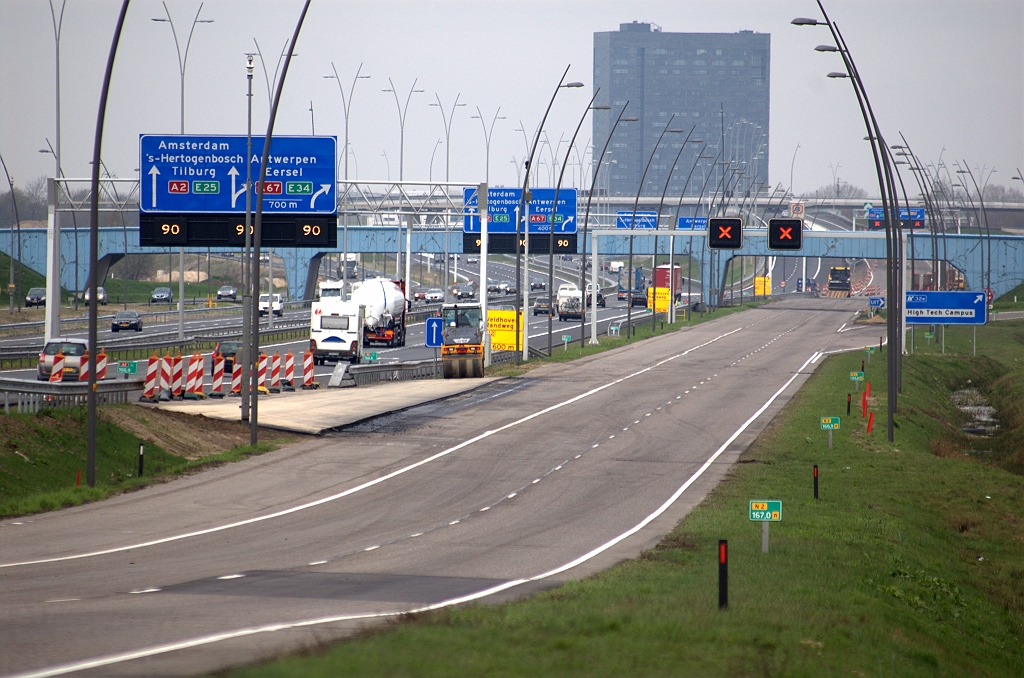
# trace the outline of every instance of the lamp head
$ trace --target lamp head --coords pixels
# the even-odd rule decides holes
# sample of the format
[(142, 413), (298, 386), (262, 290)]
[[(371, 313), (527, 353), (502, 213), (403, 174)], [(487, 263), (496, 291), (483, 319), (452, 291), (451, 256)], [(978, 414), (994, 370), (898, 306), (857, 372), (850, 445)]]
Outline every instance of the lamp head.
[(839, 52), (838, 48), (832, 45), (823, 44), (815, 47), (814, 50), (818, 52)]
[(569, 88), (581, 88), (585, 85), (581, 82), (571, 82), (569, 83), (564, 84), (566, 85), (562, 85), (562, 87)]
[(639, 121), (639, 118), (635, 117), (622, 117), (624, 118), (620, 118), (620, 122), (635, 122)]
[(810, 18), (805, 18), (799, 17), (792, 20), (791, 23), (792, 25), (803, 26), (812, 26), (822, 24), (825, 22), (820, 22), (816, 19)]
[(843, 72), (834, 72), (827, 73), (827, 78), (849, 78), (848, 74)]

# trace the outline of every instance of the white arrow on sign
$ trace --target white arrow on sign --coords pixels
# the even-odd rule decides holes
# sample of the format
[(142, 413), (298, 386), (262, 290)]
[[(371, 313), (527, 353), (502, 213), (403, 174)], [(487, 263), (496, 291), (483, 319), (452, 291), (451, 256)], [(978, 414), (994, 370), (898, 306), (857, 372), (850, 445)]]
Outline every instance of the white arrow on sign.
[(980, 294), (978, 295), (977, 295), (974, 301), (975, 304), (983, 302), (985, 295), (981, 294)]
[(157, 208), (157, 176), (161, 173), (154, 164), (149, 172), (152, 179), (152, 184), (151, 197), (152, 195), (151, 208)]
[(570, 223), (574, 220), (574, 216), (567, 216), (563, 221), (561, 225), (561, 230), (564, 232)]
[(228, 172), (228, 174), (231, 178), (231, 208), (234, 210), (237, 198), (247, 189), (245, 185), (237, 191), (235, 190), (236, 184), (236, 178), (240, 173), (233, 165)]
[(310, 205), (310, 209), (314, 209), (314, 204), (316, 199), (319, 195), (329, 193), (331, 186), (330, 184), (321, 184), (320, 190), (316, 192), (311, 196)]

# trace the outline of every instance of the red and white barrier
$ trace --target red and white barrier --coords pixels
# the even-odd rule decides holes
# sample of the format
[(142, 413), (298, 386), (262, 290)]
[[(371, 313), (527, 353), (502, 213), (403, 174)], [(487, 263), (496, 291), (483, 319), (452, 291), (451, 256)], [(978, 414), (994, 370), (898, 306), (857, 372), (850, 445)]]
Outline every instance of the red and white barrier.
[(222, 390), (225, 365), (225, 358), (220, 354), (215, 352), (212, 357), (212, 387), (209, 396), (215, 398), (223, 398), (224, 394)]
[(308, 350), (304, 353), (303, 360), (303, 378), (302, 389), (316, 389), (320, 384), (315, 380), (314, 365), (314, 360), (312, 351)]
[(233, 364), (233, 368), (231, 382), (231, 389), (230, 391), (231, 395), (241, 395), (242, 375), (242, 366), (240, 362), (236, 360)]
[(87, 349), (80, 358), (80, 364), (78, 381), (88, 381), (89, 377), (89, 353)]
[(160, 359), (155, 352), (148, 361), (144, 385), (143, 395), (140, 400), (147, 402), (157, 402), (159, 398), (159, 394), (160, 380), (159, 376), (160, 372)]
[(281, 357), (277, 350), (270, 360), (270, 380), (269, 389), (271, 393), (281, 393), (281, 384), (280, 380), (281, 374)]
[(186, 378), (184, 391), (182, 395), (183, 399), (200, 399), (205, 397), (203, 393), (203, 359), (197, 352), (185, 359), (185, 368)]
[(193, 385), (194, 387), (193, 393), (200, 399), (205, 399), (206, 397), (204, 392), (205, 382), (205, 375), (204, 360), (201, 354), (197, 350), (193, 356), (196, 369), (196, 377)]
[(257, 391), (270, 394), (266, 384), (267, 379), (268, 357), (265, 352), (260, 354), (258, 362), (258, 370)]
[(53, 359), (49, 380), (49, 382), (53, 383), (62, 381), (65, 362), (65, 355), (60, 351), (53, 357)]
[(160, 359), (160, 372), (159, 399), (165, 401), (170, 399), (172, 384), (172, 374), (173, 358), (169, 353)]
[(184, 365), (182, 357), (180, 354), (171, 358), (171, 392), (172, 398), (181, 399), (183, 386), (183, 369)]
[(285, 359), (283, 390), (288, 391), (295, 391), (294, 378), (294, 356), (290, 349), (286, 354)]
[(101, 348), (97, 356), (96, 363), (96, 380), (99, 381), (106, 378), (106, 373), (108, 358), (103, 348)]

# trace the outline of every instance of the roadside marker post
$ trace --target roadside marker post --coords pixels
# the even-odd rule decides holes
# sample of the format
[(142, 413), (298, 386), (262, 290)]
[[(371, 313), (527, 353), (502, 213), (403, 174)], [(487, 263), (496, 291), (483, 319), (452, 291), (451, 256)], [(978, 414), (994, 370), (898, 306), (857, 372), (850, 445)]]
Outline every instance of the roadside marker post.
[(851, 409), (852, 395), (848, 393), (847, 402), (847, 416), (850, 416), (851, 412)]
[(723, 610), (727, 609), (728, 603), (728, 565), (727, 540), (719, 540), (718, 551), (719, 575), (719, 609)]
[(832, 449), (833, 445), (832, 436), (832, 430), (840, 430), (841, 426), (840, 417), (820, 417), (820, 426), (821, 430), (826, 430), (828, 433), (828, 448)]
[(867, 433), (872, 433), (875, 414), (874, 412), (871, 412), (868, 419)]
[(782, 522), (782, 504), (781, 500), (751, 500), (749, 503), (749, 519), (752, 521), (760, 521), (762, 524), (762, 553), (768, 553), (769, 549), (769, 522)]
[(859, 386), (860, 382), (864, 381), (864, 371), (850, 371), (850, 381), (856, 382), (856, 392), (860, 392)]
[(144, 453), (145, 445), (144, 443), (140, 443), (138, 463), (138, 477), (142, 478), (144, 467)]
[(866, 418), (868, 415), (868, 411), (867, 392), (863, 392), (861, 400), (862, 414), (862, 418)]
[(566, 334), (561, 337), (563, 341), (564, 345), (564, 350), (567, 351), (567, 347), (568, 343), (571, 339), (571, 335)]
[(818, 465), (815, 464), (813, 467), (813, 495), (815, 500), (818, 500), (819, 496), (818, 485), (818, 480), (819, 476)]

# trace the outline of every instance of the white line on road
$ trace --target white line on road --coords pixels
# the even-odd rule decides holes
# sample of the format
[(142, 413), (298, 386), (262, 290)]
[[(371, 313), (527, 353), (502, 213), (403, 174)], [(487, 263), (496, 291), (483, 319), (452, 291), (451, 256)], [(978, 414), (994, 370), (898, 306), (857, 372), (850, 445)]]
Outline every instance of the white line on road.
[(0, 569), (5, 568), (73, 560), (110, 554), (172, 542), (252, 524), (287, 515), (335, 501), (391, 479), (497, 434), (574, 403), (653, 369), (740, 331), (737, 327), (706, 342), (664, 359), (650, 366), (533, 413), (495, 429), (485, 432), (426, 458), (369, 481), (335, 494), (273, 513), (208, 528), (125, 546), (71, 555), (0, 564)]
[[(481, 599), (524, 584), (546, 579), (581, 565), (640, 531), (668, 510), (689, 487), (700, 478), (737, 438), (784, 392), (811, 362), (813, 355), (701, 465), (663, 504), (633, 527), (567, 563), (532, 577), (516, 579), (476, 592), (411, 610), (334, 616), (233, 630), (120, 653), (30, 671), (13, 675), (7, 678), (45, 678), (124, 662), (258, 634), (351, 621), (382, 618), (430, 611)], [(674, 356), (657, 364), (661, 364), (679, 356)]]

